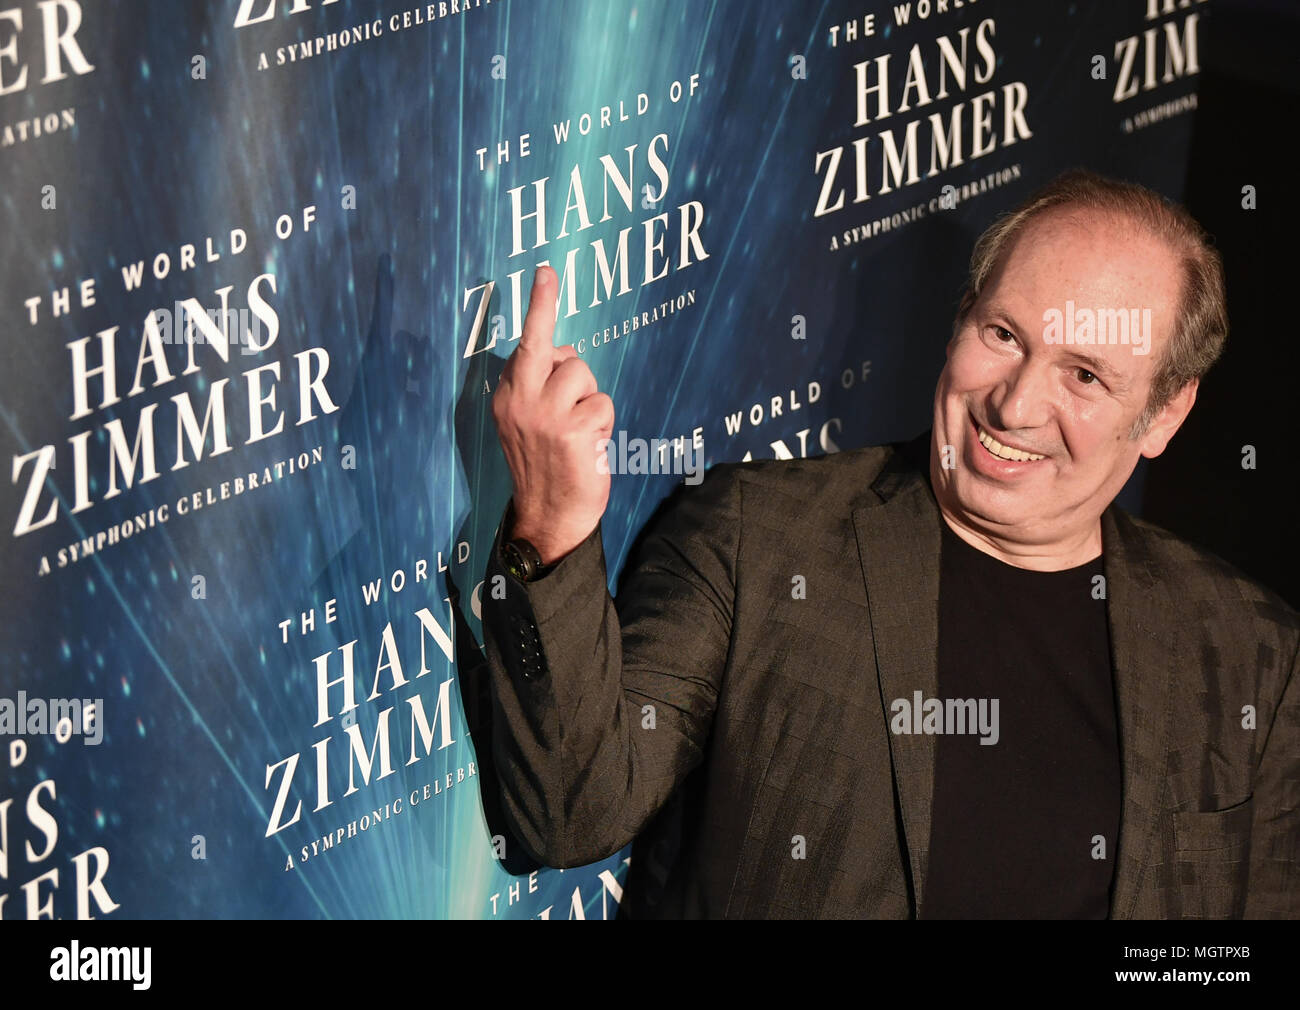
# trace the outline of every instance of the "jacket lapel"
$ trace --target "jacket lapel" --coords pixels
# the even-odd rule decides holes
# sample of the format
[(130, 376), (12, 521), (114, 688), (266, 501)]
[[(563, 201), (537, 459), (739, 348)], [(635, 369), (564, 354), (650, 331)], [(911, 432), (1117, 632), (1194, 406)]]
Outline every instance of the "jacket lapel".
[[(941, 519), (927, 479), (928, 465), (914, 459), (920, 470), (905, 465), (902, 452), (884, 470), (871, 488), (880, 501), (854, 510), (853, 517), (867, 593), (882, 709), (887, 722), (892, 718), (891, 705), (895, 699), (906, 699), (910, 704), (918, 691), (925, 698), (937, 697), (938, 596)], [(914, 908), (921, 909), (930, 834), (935, 752), (934, 736), (923, 734), (898, 734), (888, 733), (897, 808), (901, 816), (910, 865)], [(929, 433), (910, 446), (929, 455)]]
[(1114, 505), (1103, 513), (1103, 569), (1105, 574), (1113, 676), (1115, 685), (1122, 784), (1122, 810), (1110, 907), (1110, 918), (1131, 918), (1151, 852), (1167, 782), (1166, 758), (1172, 708), (1174, 674), (1181, 662), (1181, 646), (1168, 621), (1160, 619), (1178, 605), (1168, 591), (1168, 584), (1157, 576), (1141, 530)]

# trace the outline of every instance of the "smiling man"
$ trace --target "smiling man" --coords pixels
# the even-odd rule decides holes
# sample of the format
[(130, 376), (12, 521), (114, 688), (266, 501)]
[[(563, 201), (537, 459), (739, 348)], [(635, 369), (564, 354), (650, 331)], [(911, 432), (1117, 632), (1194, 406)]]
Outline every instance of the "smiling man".
[[(613, 430), (613, 405), (571, 348), (553, 347), (556, 278), (539, 271), (520, 345), (508, 363), (492, 405), (515, 488), (490, 559), (482, 613), (496, 705), (492, 746), (505, 809), (520, 843), (540, 861), (563, 867), (596, 861), (636, 840), (624, 907), (633, 915), (708, 917), (1176, 917), (1295, 916), (1300, 910), (1300, 712), (1296, 683), (1300, 620), (1279, 599), (1214, 558), (1112, 505), (1141, 456), (1158, 456), (1183, 422), (1227, 332), (1220, 262), (1192, 218), (1153, 192), (1084, 173), (1069, 173), (992, 226), (979, 240), (935, 395), (933, 430), (908, 445), (867, 448), (816, 459), (717, 465), (663, 513), (628, 566), (616, 606), (608, 594), (600, 525), (610, 488), (592, 449)], [(1058, 322), (1067, 311), (1083, 320), (1064, 337)]]
[[(945, 518), (963, 540), (1005, 562), (1027, 569), (1056, 570), (1094, 559), (1102, 552), (1100, 517), (1128, 480), (1140, 456), (1159, 456), (1192, 407), (1200, 378), (1220, 353), (1227, 326), (1219, 261), (1191, 219), (1150, 192), (1072, 173), (990, 228), (978, 243), (945, 368), (936, 391), (931, 478)], [(1049, 342), (1048, 325), (1068, 304), (1093, 306), (1127, 315), (1132, 307), (1146, 312), (1159, 336), (1155, 356), (1141, 344), (1117, 341), (1080, 343)], [(943, 446), (959, 447), (962, 466), (943, 467)]]

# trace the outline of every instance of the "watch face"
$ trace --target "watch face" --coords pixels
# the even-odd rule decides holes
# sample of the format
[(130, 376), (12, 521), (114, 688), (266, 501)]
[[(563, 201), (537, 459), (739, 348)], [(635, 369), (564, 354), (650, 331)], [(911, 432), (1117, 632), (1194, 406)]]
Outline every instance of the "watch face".
[(527, 580), (527, 564), (515, 545), (508, 542), (502, 547), (503, 559), (508, 572), (516, 579), (522, 582)]

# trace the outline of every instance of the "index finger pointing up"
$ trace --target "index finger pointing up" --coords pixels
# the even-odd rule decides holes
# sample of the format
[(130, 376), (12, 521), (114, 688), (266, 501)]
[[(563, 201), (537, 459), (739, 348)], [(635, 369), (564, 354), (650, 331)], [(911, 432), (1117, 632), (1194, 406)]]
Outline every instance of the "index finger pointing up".
[(539, 388), (551, 373), (553, 362), (553, 336), (556, 316), (557, 282), (554, 270), (548, 266), (541, 266), (536, 272), (519, 343), (514, 354), (517, 359), (514, 378), (524, 384)]

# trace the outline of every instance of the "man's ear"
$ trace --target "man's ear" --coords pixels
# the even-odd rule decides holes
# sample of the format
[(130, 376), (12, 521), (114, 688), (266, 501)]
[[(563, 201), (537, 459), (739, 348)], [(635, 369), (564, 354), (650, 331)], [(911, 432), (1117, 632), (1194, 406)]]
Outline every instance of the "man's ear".
[(1200, 380), (1192, 379), (1181, 388), (1165, 405), (1157, 415), (1140, 441), (1140, 454), (1147, 458), (1154, 458), (1160, 455), (1186, 418), (1195, 402)]

